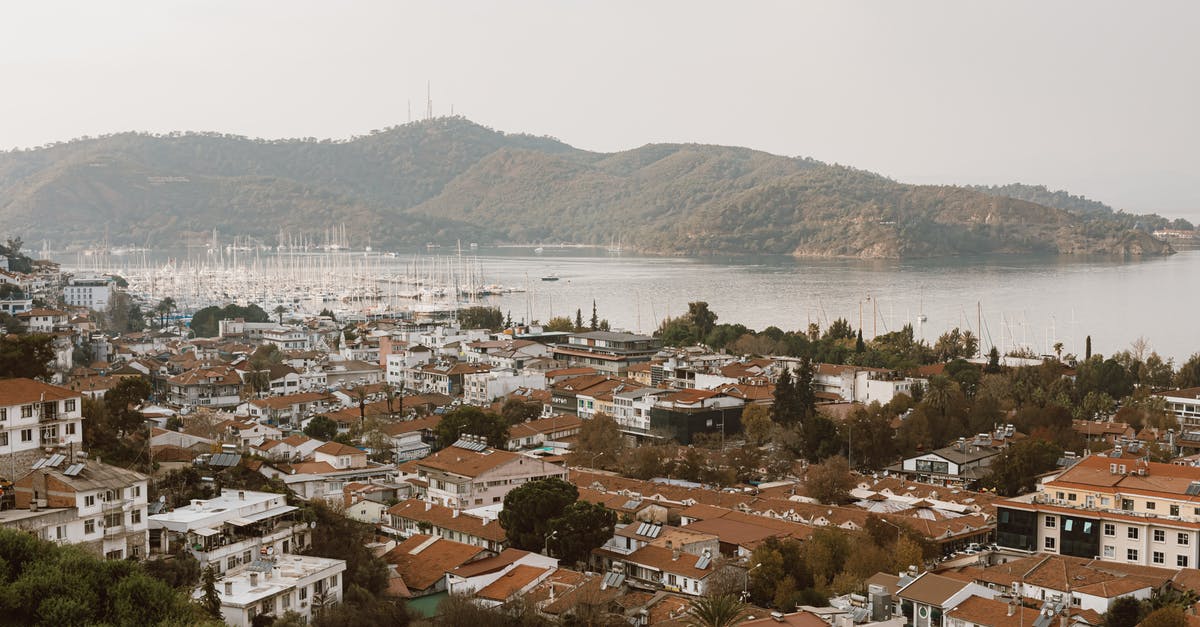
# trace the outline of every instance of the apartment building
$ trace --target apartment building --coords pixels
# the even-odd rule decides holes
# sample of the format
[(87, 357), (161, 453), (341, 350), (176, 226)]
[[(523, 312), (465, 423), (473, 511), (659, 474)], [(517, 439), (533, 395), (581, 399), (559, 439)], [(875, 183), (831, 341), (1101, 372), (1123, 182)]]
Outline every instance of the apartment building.
[(82, 393), (26, 378), (0, 380), (0, 469), (15, 476), (27, 469), (43, 455), (43, 449), (54, 448), (68, 452), (73, 448), (77, 450), (82, 447)]
[(1046, 553), (1157, 567), (1196, 568), (1200, 555), (1200, 468), (1097, 455), (1085, 458), (1066, 471), (1041, 483), (1035, 492), (997, 503), (997, 541), (1000, 546), (1015, 550)]

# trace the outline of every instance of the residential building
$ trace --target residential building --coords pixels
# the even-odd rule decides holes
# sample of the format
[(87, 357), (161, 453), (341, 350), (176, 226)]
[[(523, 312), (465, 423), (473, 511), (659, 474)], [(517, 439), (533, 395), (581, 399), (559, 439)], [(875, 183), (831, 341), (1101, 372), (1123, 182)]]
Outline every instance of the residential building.
[(624, 375), (631, 365), (649, 362), (661, 346), (661, 341), (653, 337), (627, 333), (598, 331), (570, 334), (566, 343), (553, 345), (552, 356), (556, 359), (573, 366), (591, 366), (601, 373), (617, 376)]
[(394, 576), (402, 581), (402, 587), (408, 594), (402, 596), (421, 597), (445, 591), (447, 584), (445, 574), (460, 566), (492, 556), (492, 552), (479, 547), (421, 534), (415, 534), (382, 556), (388, 564)]
[(26, 326), (27, 331), (33, 333), (51, 333), (68, 327), (68, 316), (66, 312), (51, 309), (35, 308), (16, 315)]
[(77, 307), (84, 307), (97, 311), (106, 310), (113, 291), (114, 280), (108, 276), (98, 277), (94, 276), (88, 277), (82, 277), (70, 278), (63, 291), (64, 300), (68, 306)]
[(545, 389), (545, 374), (520, 373), (510, 369), (498, 369), (489, 371), (467, 374), (463, 376), (463, 402), (479, 406), (485, 406), (522, 388), (531, 389)]
[(1005, 548), (1169, 568), (1195, 568), (1200, 558), (1200, 468), (1145, 461), (1137, 458), (1116, 458), (1095, 455), (1084, 458), (1070, 468), (1039, 483), (1035, 492), (997, 503), (997, 543)]
[(248, 401), (239, 407), (239, 412), (257, 421), (262, 421), (278, 425), (299, 425), (308, 418), (326, 412), (337, 405), (336, 400), (332, 395), (322, 392), (303, 392)]
[(656, 402), (671, 391), (665, 389), (650, 387), (627, 388), (612, 393), (613, 417), (624, 433), (638, 437), (647, 436), (650, 432), (650, 413)]
[(222, 365), (210, 367), (199, 367), (167, 379), (167, 402), (178, 407), (199, 407), (234, 408), (240, 403), (243, 384), (237, 370), (233, 366)]
[(1000, 454), (1002, 449), (993, 447), (993, 438), (985, 433), (983, 438), (961, 438), (953, 445), (934, 450), (924, 454), (904, 459), (900, 464), (887, 468), (888, 472), (902, 475), (912, 480), (934, 484), (972, 488), (990, 472), (990, 464)]
[(546, 478), (568, 479), (565, 467), (520, 454), (494, 449), (479, 440), (467, 436), (453, 445), (413, 463), (418, 477), (428, 481), (428, 500), (455, 509), (463, 509), (500, 503), (509, 491), (529, 481)]
[(337, 442), (330, 441), (323, 444), (313, 451), (313, 461), (327, 463), (335, 469), (342, 470), (346, 469), (363, 468), (367, 467), (367, 453), (363, 450)]
[(1155, 395), (1162, 398), (1166, 403), (1167, 409), (1173, 413), (1182, 430), (1200, 430), (1200, 387), (1195, 387), (1184, 389), (1161, 392)]
[(896, 594), (902, 613), (913, 627), (939, 627), (945, 624), (944, 617), (947, 612), (957, 607), (969, 598), (974, 597), (989, 599), (995, 598), (999, 593), (981, 585), (927, 572), (917, 576), (898, 589)]
[(384, 532), (403, 537), (410, 537), (417, 534), (430, 535), (498, 552), (508, 544), (505, 531), (494, 518), (477, 515), (419, 499), (413, 498), (401, 502), (387, 509), (386, 513), (388, 521), (383, 528)]
[[(255, 562), (248, 568), (224, 576), (215, 583), (221, 605), (222, 621), (233, 627), (252, 627), (257, 617), (264, 615), (280, 616), (290, 611), (299, 613), (305, 623), (312, 620), (314, 608), (339, 604), (343, 598), (343, 575), (347, 563), (343, 560), (289, 554), (270, 556)], [(193, 598), (198, 599), (203, 596), (203, 588), (193, 592)]]
[(579, 417), (566, 414), (556, 414), (548, 417), (512, 425), (509, 430), (509, 440), (506, 448), (511, 451), (543, 446), (548, 442), (557, 442), (578, 435), (582, 428), (582, 421)]
[(62, 509), (73, 512), (68, 520), (43, 531), (42, 538), (60, 543), (78, 545), (99, 557), (111, 559), (144, 558), (148, 553), (147, 515), (148, 477), (136, 472), (88, 459), (69, 459), (66, 455), (54, 454), (35, 463), (32, 469), (14, 482), (15, 506), (21, 510)]
[[(491, 366), (461, 362), (440, 361), (432, 363), (420, 365), (410, 370), (411, 378), (405, 382), (407, 388), (420, 393), (436, 393), (454, 397), (462, 395), (464, 391), (465, 379), (468, 375), (484, 373), (491, 371)], [(486, 394), (486, 384), (483, 390), (480, 394)], [(530, 381), (537, 380), (530, 377)]]
[(311, 532), (308, 524), (295, 517), (296, 506), (288, 506), (285, 495), (244, 490), (223, 489), (219, 496), (207, 500), (195, 499), (187, 506), (149, 516), (150, 554), (171, 555), (183, 548), (200, 562), (202, 568), (212, 565), (219, 573), (233, 572), (259, 559), (264, 553), (285, 554), (301, 551), (310, 544)]
[(713, 391), (706, 390), (684, 389), (659, 397), (650, 412), (650, 427), (652, 431), (659, 431), (685, 445), (690, 444), (697, 433), (735, 434), (741, 431), (741, 415), (746, 401)]
[(52, 448), (66, 452), (82, 449), (82, 393), (26, 378), (0, 379), (0, 468), (14, 476), (28, 468), (43, 455), (43, 449)]

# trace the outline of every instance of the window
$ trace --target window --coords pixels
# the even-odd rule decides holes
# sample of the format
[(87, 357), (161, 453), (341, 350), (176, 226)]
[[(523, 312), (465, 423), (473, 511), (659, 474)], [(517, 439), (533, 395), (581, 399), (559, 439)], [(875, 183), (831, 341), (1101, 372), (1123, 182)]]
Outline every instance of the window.
[(104, 525), (106, 528), (113, 527), (120, 527), (123, 523), (123, 516), (120, 511), (104, 515)]
[(1101, 505), (1106, 507), (1110, 504), (1110, 500), (1109, 497), (1102, 496), (1100, 499)]
[(1127, 549), (1127, 560), (1130, 561), (1134, 561), (1134, 562), (1138, 561), (1138, 549)]
[(60, 525), (55, 528), (56, 539), (61, 540), (65, 539), (66, 535), (66, 530), (65, 526)]
[(226, 570), (230, 570), (235, 569), (238, 563), (236, 556), (232, 556), (227, 559)]
[(1130, 526), (1127, 530), (1127, 537), (1134, 540), (1139, 539), (1139, 528)]
[(1173, 504), (1169, 506), (1169, 516), (1176, 517), (1180, 516), (1180, 506)]
[(87, 519), (84, 524), (84, 528), (85, 534), (90, 534), (95, 533), (95, 519)]
[(247, 564), (251, 563), (252, 559), (252, 551), (247, 550), (243, 553), (242, 560), (242, 564)]
[(91, 507), (95, 505), (95, 495), (88, 495), (84, 497), (84, 501), (85, 507)]
[(1056, 498), (1059, 500), (1064, 500), (1064, 493), (1060, 491), (1056, 493)]
[(22, 442), (30, 442), (33, 440), (32, 429), (22, 429), (20, 433)]
[(1121, 509), (1126, 510), (1130, 510), (1134, 509), (1133, 499), (1121, 499)]
[(72, 423), (65, 424), (65, 431), (66, 435), (76, 435), (76, 424)]
[(76, 399), (69, 399), (64, 402), (64, 412), (71, 412), (75, 411), (76, 407)]
[(57, 425), (49, 425), (41, 428), (40, 436), (43, 443), (51, 442), (57, 439), (58, 435), (58, 430)]
[(119, 549), (107, 552), (104, 557), (109, 560), (118, 560), (123, 559), (123, 551)]
[(134, 486), (129, 489), (130, 498), (136, 498), (141, 496), (141, 486)]
[(136, 509), (131, 512), (130, 520), (131, 524), (137, 524), (141, 522), (142, 518), (141, 509)]
[(29, 418), (33, 417), (33, 405), (26, 405), (21, 407), (21, 412), (22, 418)]
[(1146, 509), (1151, 510), (1155, 510), (1156, 508), (1156, 503), (1152, 501), (1147, 501), (1146, 504)]
[(1067, 500), (1070, 501), (1076, 501), (1077, 497), (1076, 493), (1069, 493), (1067, 496)]
[(1165, 530), (1153, 530), (1153, 542), (1165, 542)]
[(1177, 555), (1177, 566), (1183, 568), (1188, 567), (1188, 556), (1184, 555)]
[(1056, 539), (1052, 537), (1047, 537), (1044, 541), (1045, 548), (1050, 550), (1054, 550), (1056, 546)]
[(1056, 528), (1056, 516), (1045, 516), (1045, 527), (1050, 528)]
[(1111, 523), (1104, 523), (1103, 528), (1104, 535), (1109, 536), (1116, 536), (1115, 528), (1115, 524)]
[(1177, 533), (1177, 543), (1180, 545), (1187, 546), (1190, 542), (1190, 534), (1186, 533)]
[(300, 601), (306, 600), (308, 595), (308, 586), (303, 586), (299, 588), (299, 592), (298, 597)]
[(1152, 552), (1152, 560), (1153, 564), (1164, 564), (1164, 553), (1157, 551)]
[(7, 420), (7, 408), (0, 408), (0, 421), (4, 421)]
[(1115, 547), (1111, 545), (1105, 545), (1103, 548), (1103, 557), (1110, 558), (1115, 557)]
[(9, 446), (9, 437), (7, 432), (0, 432), (0, 446)]

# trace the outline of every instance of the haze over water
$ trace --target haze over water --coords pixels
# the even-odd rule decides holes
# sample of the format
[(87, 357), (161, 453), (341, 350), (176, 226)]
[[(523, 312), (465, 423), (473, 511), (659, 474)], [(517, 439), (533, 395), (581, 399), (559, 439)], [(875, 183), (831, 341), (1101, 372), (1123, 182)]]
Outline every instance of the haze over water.
[[(488, 301), (519, 320), (529, 315), (543, 323), (553, 315), (573, 317), (577, 307), (589, 318), (593, 298), (601, 318), (608, 318), (614, 326), (650, 333), (664, 316), (682, 314), (689, 301), (705, 300), (723, 323), (741, 323), (758, 331), (772, 325), (788, 330), (803, 329), (812, 320), (824, 325), (842, 316), (858, 329), (860, 304), (865, 338), (897, 329), (909, 321), (928, 342), (954, 326), (976, 330), (981, 318), (983, 346), (997, 345), (1005, 351), (1021, 344), (1047, 355), (1057, 340), (1064, 344), (1064, 354), (1083, 354), (1086, 335), (1092, 335), (1094, 352), (1108, 354), (1127, 349), (1137, 337), (1146, 337), (1152, 349), (1179, 362), (1200, 349), (1200, 328), (1196, 324), (1200, 301), (1200, 249), (1183, 250), (1171, 257), (1129, 261), (1104, 258), (1083, 260), (1076, 257), (999, 257), (902, 261), (796, 260), (787, 257), (727, 258), (652, 258), (587, 249), (547, 249), (540, 257), (522, 249), (480, 251), (486, 281), (512, 286), (529, 284), (530, 292), (494, 297)], [(553, 273), (561, 280), (543, 283), (541, 276)], [(923, 311), (928, 320), (919, 326), (915, 319)]]

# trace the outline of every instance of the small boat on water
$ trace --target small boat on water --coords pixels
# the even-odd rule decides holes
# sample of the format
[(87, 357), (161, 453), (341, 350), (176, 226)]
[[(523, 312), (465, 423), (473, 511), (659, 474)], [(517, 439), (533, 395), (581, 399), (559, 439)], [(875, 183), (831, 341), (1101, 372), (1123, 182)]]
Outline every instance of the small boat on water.
[(536, 254), (541, 254), (544, 252), (544, 248), (540, 246), (536, 248), (532, 251)]
[(555, 274), (551, 273), (553, 274), (546, 275), (542, 277), (541, 278), (542, 281), (558, 281), (559, 277)]

